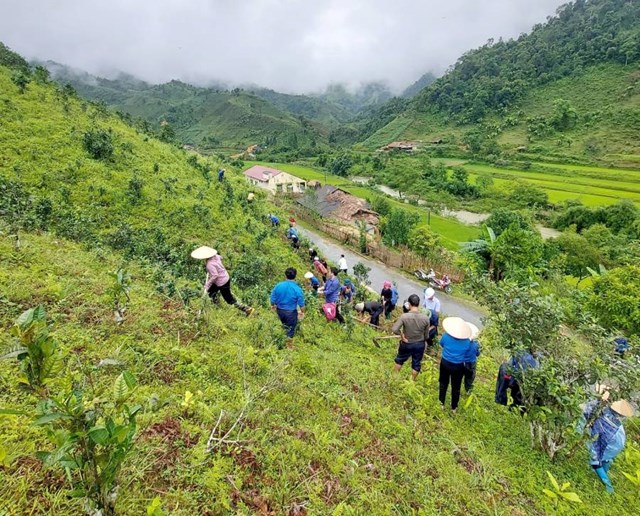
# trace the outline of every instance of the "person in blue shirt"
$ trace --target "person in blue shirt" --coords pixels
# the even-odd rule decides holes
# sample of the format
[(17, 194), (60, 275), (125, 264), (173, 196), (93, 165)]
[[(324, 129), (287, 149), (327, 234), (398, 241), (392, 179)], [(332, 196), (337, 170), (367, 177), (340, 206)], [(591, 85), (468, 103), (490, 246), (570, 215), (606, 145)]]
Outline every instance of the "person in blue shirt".
[(218, 171), (218, 179), (221, 183), (224, 179), (225, 169), (221, 168)]
[(271, 222), (273, 228), (274, 227), (279, 227), (280, 223), (280, 222), (279, 218), (275, 215), (273, 214), (269, 214), (268, 216)]
[(329, 268), (327, 274), (327, 280), (321, 292), (324, 295), (326, 303), (331, 303), (336, 305), (336, 314), (335, 319), (340, 323), (344, 325), (345, 321), (340, 311), (338, 303), (341, 287), (337, 277), (338, 271), (336, 268)]
[(476, 372), (477, 360), (481, 352), (481, 347), (479, 342), (477, 339), (479, 332), (478, 327), (471, 323), (466, 323), (470, 326), (471, 334), (470, 339), (471, 345), (465, 359), (464, 386), (467, 393), (468, 393), (472, 390), (474, 381), (476, 376)]
[(465, 370), (464, 364), (471, 347), (471, 343), (469, 339), (471, 335), (471, 330), (468, 324), (462, 319), (458, 317), (446, 317), (443, 322), (443, 327), (445, 331), (440, 340), (440, 345), (443, 346), (439, 372), (439, 400), (443, 408), (446, 400), (446, 395), (450, 382), (452, 387), (451, 396), (451, 410), (455, 412), (459, 402), (460, 392)]
[(309, 284), (313, 291), (312, 294), (317, 297), (320, 285), (320, 281), (315, 277), (313, 273), (309, 271), (305, 273), (304, 277), (309, 281)]
[(578, 427), (581, 432), (589, 421), (593, 421), (589, 425), (590, 440), (588, 444), (590, 455), (590, 465), (603, 483), (608, 493), (613, 493), (614, 489), (608, 474), (613, 460), (624, 448), (626, 441), (626, 436), (623, 424), (624, 418), (634, 416), (634, 407), (625, 400), (619, 400), (606, 407), (600, 413), (601, 402), (597, 399), (586, 404), (583, 411), (582, 420)]
[(346, 304), (351, 304), (352, 300), (355, 293), (355, 288), (353, 284), (349, 278), (346, 278), (342, 287), (340, 291), (340, 297), (344, 302)]
[(287, 231), (287, 238), (291, 240), (292, 247), (295, 249), (299, 249), (299, 235), (297, 229), (295, 228), (294, 223), (290, 223), (290, 227)]
[(620, 356), (620, 358), (624, 358), (625, 352), (629, 350), (630, 346), (628, 341), (625, 337), (619, 336), (614, 339), (614, 343), (615, 345), (614, 350), (616, 354)]
[[(298, 322), (298, 316), (301, 320), (304, 317), (305, 303), (303, 291), (295, 281), (297, 273), (296, 269), (290, 267), (285, 272), (286, 280), (279, 283), (274, 287), (271, 293), (270, 298), (272, 309), (276, 311), (280, 320), (287, 331), (288, 341), (288, 345), (292, 346), (295, 333)], [(298, 315), (298, 308), (301, 310)]]

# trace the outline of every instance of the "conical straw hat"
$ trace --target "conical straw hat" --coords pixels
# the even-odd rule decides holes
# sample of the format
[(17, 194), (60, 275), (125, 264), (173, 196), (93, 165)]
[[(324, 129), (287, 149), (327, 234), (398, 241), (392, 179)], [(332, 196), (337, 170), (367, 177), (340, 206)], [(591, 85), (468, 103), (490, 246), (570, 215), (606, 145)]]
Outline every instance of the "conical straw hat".
[(469, 339), (471, 335), (471, 329), (467, 323), (461, 318), (457, 317), (446, 317), (443, 322), (443, 327), (446, 333), (457, 339)]
[(628, 401), (624, 400), (619, 400), (611, 404), (611, 409), (617, 413), (625, 417), (632, 417), (635, 411), (632, 405)]
[(192, 251), (191, 256), (192, 258), (200, 260), (208, 259), (212, 257), (217, 255), (217, 251), (214, 249), (207, 246), (202, 246)]
[(478, 337), (479, 333), (479, 328), (475, 325), (472, 323), (467, 322), (468, 325), (471, 331), (470, 339), (474, 340), (475, 339)]

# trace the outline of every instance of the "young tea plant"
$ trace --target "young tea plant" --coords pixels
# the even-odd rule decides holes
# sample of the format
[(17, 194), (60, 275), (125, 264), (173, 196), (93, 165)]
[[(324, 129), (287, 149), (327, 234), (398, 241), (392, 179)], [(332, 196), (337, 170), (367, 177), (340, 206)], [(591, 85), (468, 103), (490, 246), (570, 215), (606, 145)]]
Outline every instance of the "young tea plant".
[(137, 429), (136, 416), (140, 409), (140, 405), (130, 406), (126, 403), (136, 388), (136, 379), (126, 371), (118, 376), (109, 395), (105, 392), (99, 397), (94, 393), (86, 393), (84, 389), (76, 385), (70, 391), (39, 403), (35, 425), (44, 427), (50, 441), (55, 447), (53, 451), (41, 451), (36, 454), (46, 466), (58, 466), (64, 469), (73, 486), (72, 496), (85, 498), (87, 513), (104, 516), (114, 514), (118, 487), (118, 476), (122, 465), (133, 445)]
[(548, 471), (546, 471), (554, 490), (544, 489), (542, 490), (545, 495), (554, 501), (554, 506), (557, 510), (560, 502), (565, 501), (576, 504), (581, 504), (583, 503), (577, 493), (568, 491), (570, 484), (569, 482), (564, 482), (561, 486), (557, 481), (553, 474)]
[(130, 301), (130, 296), (131, 280), (127, 271), (121, 267), (111, 274), (113, 281), (112, 285), (108, 290), (108, 294), (109, 294), (113, 303), (114, 315), (116, 323), (119, 325), (124, 321), (124, 314)]
[(16, 341), (1, 358), (9, 359), (16, 358), (21, 364), (22, 374), (18, 380), (21, 386), (37, 393), (42, 396), (46, 396), (46, 385), (57, 376), (64, 366), (61, 353), (54, 339), (50, 336), (44, 307), (40, 305), (24, 312), (19, 316), (10, 332)]

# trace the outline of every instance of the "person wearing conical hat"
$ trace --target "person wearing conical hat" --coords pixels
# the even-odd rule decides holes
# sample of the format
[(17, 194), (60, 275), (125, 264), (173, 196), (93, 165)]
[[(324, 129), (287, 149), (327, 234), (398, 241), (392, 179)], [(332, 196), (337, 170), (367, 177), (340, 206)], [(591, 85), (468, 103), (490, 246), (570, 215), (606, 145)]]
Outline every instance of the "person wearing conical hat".
[[(624, 448), (626, 441), (626, 436), (623, 424), (625, 418), (632, 417), (635, 411), (633, 406), (627, 400), (618, 400), (603, 409), (600, 415), (589, 426), (590, 439), (589, 443), (590, 461), (591, 466), (609, 493), (613, 493), (614, 489), (608, 474), (614, 459)], [(586, 404), (583, 414), (583, 425), (596, 416), (601, 403), (600, 401), (593, 401)]]
[(234, 306), (245, 313), (248, 316), (252, 314), (254, 309), (236, 300), (231, 291), (230, 281), (230, 277), (226, 269), (222, 263), (221, 257), (215, 249), (207, 246), (201, 246), (191, 253), (192, 258), (200, 260), (206, 260), (205, 265), (207, 275), (203, 291), (208, 294), (214, 303), (218, 303), (218, 293), (220, 293), (226, 303)]
[(318, 294), (318, 290), (320, 286), (320, 282), (311, 271), (309, 271), (304, 274), (304, 278), (308, 281), (313, 291), (312, 293), (317, 296)]
[(458, 317), (446, 317), (443, 322), (443, 327), (445, 331), (440, 340), (440, 345), (443, 347), (439, 371), (439, 401), (444, 409), (448, 387), (451, 383), (451, 410), (455, 412), (459, 402), (460, 392), (465, 370), (464, 364), (471, 347), (470, 337), (471, 335), (471, 330), (468, 324), (462, 319)]

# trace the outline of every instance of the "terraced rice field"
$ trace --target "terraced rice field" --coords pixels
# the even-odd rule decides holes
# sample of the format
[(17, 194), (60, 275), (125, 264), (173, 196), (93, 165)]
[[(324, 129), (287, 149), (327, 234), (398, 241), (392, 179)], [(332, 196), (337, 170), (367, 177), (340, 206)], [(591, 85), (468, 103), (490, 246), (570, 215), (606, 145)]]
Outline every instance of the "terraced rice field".
[(496, 185), (503, 185), (508, 186), (511, 181), (522, 180), (529, 182), (548, 192), (550, 202), (560, 202), (571, 199), (578, 199), (586, 205), (593, 206), (611, 204), (623, 199), (628, 199), (640, 205), (640, 171), (624, 169), (612, 169), (600, 167), (575, 165), (543, 163), (533, 163), (530, 170), (521, 170), (495, 167), (490, 165), (476, 164), (469, 164), (465, 165), (471, 176), (476, 177), (480, 174), (488, 174), (492, 176)]

